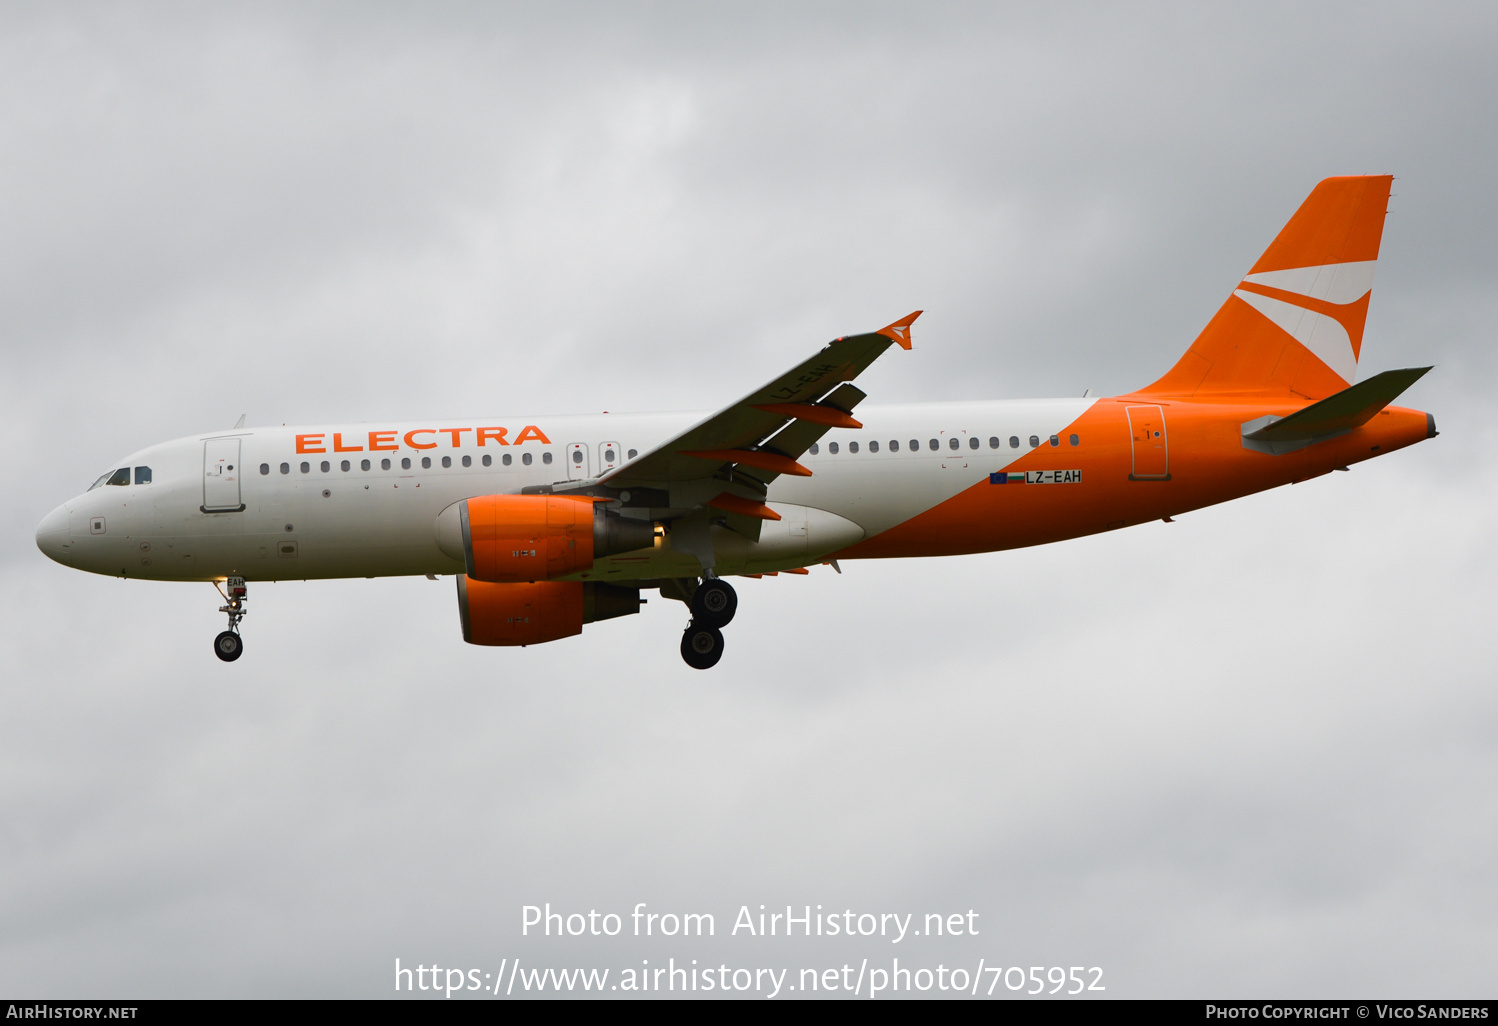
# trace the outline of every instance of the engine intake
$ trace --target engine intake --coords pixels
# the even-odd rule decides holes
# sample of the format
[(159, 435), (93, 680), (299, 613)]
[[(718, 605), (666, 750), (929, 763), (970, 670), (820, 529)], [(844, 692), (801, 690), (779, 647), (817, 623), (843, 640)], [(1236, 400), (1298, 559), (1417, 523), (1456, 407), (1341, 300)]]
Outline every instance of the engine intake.
[(654, 545), (654, 527), (649, 522), (622, 517), (583, 497), (543, 495), (493, 495), (466, 499), (445, 509), (436, 521), (437, 543), (445, 554), (464, 561), (468, 576), (477, 582), (512, 583), (552, 580), (589, 569), (597, 558)]

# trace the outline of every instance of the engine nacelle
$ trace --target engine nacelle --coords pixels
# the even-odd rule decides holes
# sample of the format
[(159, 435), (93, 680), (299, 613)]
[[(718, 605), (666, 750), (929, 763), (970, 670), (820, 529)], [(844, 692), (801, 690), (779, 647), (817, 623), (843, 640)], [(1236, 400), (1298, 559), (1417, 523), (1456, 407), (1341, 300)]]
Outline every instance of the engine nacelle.
[(457, 576), (459, 610), (464, 640), (470, 644), (490, 646), (523, 646), (542, 643), (579, 634), (585, 623), (637, 613), (641, 604), (639, 589), (592, 583), (543, 581), (523, 583), (500, 583), (480, 581), (464, 576)]
[(464, 560), (468, 576), (477, 582), (512, 583), (552, 580), (589, 569), (596, 558), (654, 545), (654, 527), (649, 522), (625, 518), (609, 513), (586, 497), (543, 495), (493, 495), (470, 498), (454, 504), (439, 515), (436, 525), (437, 543), (445, 554)]

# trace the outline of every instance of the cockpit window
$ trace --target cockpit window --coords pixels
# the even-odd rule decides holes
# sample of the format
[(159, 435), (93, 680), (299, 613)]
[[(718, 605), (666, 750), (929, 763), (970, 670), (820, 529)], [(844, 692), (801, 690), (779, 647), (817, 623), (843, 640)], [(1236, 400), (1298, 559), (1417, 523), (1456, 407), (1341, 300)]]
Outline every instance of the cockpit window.
[(99, 478), (89, 487), (88, 491), (91, 491), (100, 487), (106, 482), (113, 472), (107, 472)]
[(125, 486), (130, 484), (130, 468), (121, 468), (113, 472), (105, 483), (109, 485)]
[(151, 468), (144, 466), (139, 466), (134, 469), (134, 481), (136, 485), (152, 483), (152, 473)]

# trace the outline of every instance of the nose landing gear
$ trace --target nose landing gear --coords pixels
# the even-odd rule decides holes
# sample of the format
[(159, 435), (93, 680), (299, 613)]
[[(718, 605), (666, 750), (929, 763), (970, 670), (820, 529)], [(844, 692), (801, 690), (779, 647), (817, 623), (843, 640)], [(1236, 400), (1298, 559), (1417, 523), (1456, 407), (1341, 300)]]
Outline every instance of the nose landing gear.
[(227, 603), (218, 609), (228, 615), (228, 629), (218, 634), (214, 642), (214, 652), (221, 661), (231, 662), (239, 658), (243, 650), (243, 643), (237, 627), (247, 613), (247, 586), (243, 577), (229, 577), (226, 582), (227, 592), (216, 580), (213, 584)]
[(726, 581), (710, 576), (698, 585), (688, 604), (692, 614), (692, 620), (684, 633), (681, 644), (681, 654), (685, 662), (694, 669), (710, 669), (721, 659), (724, 647), (724, 640), (720, 629), (730, 623), (736, 613), (737, 599), (735, 590)]

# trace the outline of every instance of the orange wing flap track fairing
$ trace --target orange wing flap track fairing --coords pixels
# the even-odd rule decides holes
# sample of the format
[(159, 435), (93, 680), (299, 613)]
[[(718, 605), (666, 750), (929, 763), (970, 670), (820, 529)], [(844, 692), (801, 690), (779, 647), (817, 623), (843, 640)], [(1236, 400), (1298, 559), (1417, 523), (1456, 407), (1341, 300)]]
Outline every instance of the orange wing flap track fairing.
[(890, 348), (909, 350), (916, 311), (877, 331), (836, 338), (790, 369), (715, 412), (562, 417), (232, 429), (162, 443), (121, 458), (90, 488), (52, 511), (36, 532), (41, 551), (64, 565), (117, 577), (224, 583), (228, 627), (213, 642), (219, 659), (238, 659), (250, 581), (454, 574), (463, 639), (489, 646), (536, 645), (578, 635), (588, 623), (639, 613), (646, 589), (686, 604), (689, 614), (680, 654), (696, 669), (717, 663), (739, 600), (728, 578), (804, 574), (808, 565), (858, 558), (916, 557), (1007, 550), (1142, 524), (1353, 465), (1436, 436), (1432, 415), (1391, 405), (1430, 368), (1385, 371), (1356, 381), (1392, 178), (1329, 178), (1317, 185), (1172, 368), (1139, 391), (1111, 397), (869, 406), (855, 380)]

